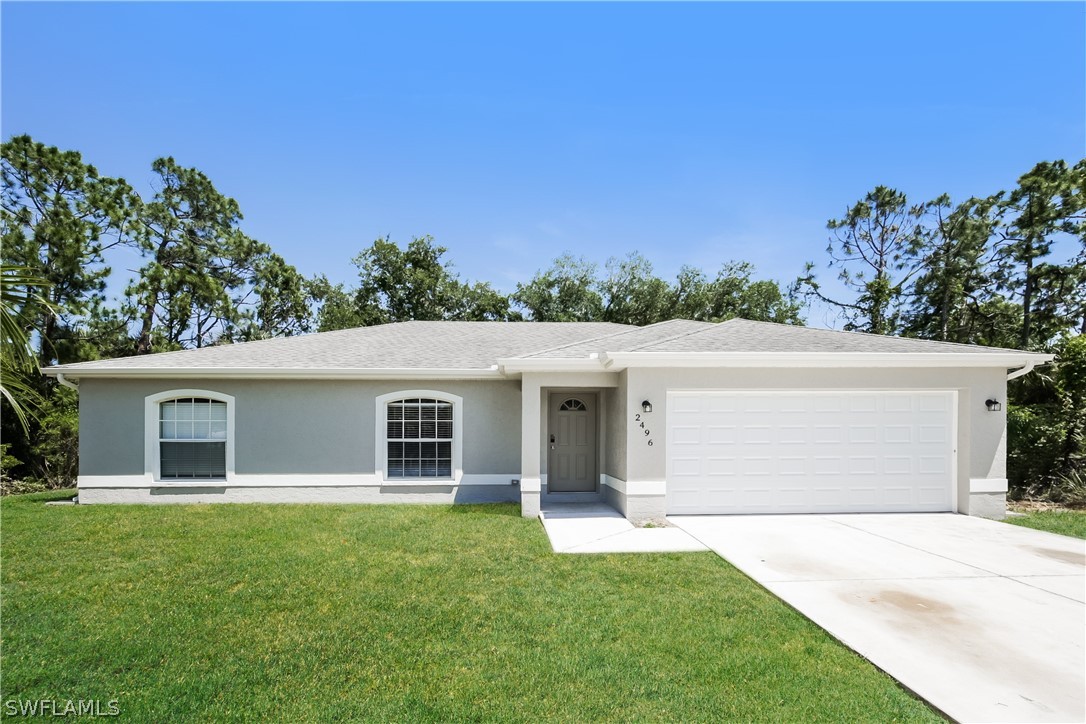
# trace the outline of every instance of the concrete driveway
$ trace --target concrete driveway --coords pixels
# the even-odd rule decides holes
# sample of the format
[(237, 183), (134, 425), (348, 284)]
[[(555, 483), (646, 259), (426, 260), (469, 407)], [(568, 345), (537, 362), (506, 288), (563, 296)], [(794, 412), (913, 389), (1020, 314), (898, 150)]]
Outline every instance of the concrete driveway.
[(962, 515), (946, 514), (856, 514), (852, 515), (739, 516), (681, 516), (668, 519), (949, 716), (964, 722), (1080, 722), (1086, 720), (1086, 541)]

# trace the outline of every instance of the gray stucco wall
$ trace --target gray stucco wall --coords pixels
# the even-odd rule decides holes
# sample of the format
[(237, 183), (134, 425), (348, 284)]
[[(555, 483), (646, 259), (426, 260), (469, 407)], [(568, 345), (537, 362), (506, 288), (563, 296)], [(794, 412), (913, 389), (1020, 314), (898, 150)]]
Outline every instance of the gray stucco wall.
[(520, 389), (517, 381), (378, 381), (134, 380), (83, 379), (80, 386), (80, 476), (139, 475), (144, 471), (144, 397), (167, 390), (188, 388), (215, 391), (235, 396), (235, 473), (240, 474), (360, 474), (375, 472), (375, 397), (402, 390), (432, 389), (463, 397), (463, 467), (465, 474), (516, 474), (520, 468)]
[(605, 444), (601, 455), (603, 463), (601, 472), (617, 479), (625, 480), (627, 471), (626, 458), (627, 447), (626, 428), (627, 401), (626, 396), (626, 373), (624, 370), (619, 376), (619, 386), (615, 388), (607, 388), (603, 390), (605, 401), (605, 413), (604, 428), (606, 429)]

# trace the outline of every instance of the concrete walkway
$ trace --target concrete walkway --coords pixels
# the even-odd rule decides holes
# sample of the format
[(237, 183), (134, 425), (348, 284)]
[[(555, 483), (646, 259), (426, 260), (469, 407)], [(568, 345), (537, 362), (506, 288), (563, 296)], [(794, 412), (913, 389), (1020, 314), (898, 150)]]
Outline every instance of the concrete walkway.
[(673, 517), (672, 521), (843, 642), (955, 720), (969, 722), (1083, 722), (1086, 716), (1086, 541), (977, 518), (951, 514), (877, 515), (837, 515)]
[(708, 548), (677, 527), (637, 528), (614, 509), (604, 504), (579, 504), (546, 504), (540, 516), (553, 549), (556, 553), (638, 553), (704, 551)]

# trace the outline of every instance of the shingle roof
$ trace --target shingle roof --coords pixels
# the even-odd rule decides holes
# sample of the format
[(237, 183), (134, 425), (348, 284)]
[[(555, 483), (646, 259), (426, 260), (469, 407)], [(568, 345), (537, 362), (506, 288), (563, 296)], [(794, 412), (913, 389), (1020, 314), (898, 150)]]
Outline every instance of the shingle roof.
[(711, 324), (683, 336), (672, 339), (647, 342), (629, 350), (636, 352), (702, 353), (708, 352), (822, 353), (870, 353), (983, 354), (997, 352), (1019, 352), (1012, 350), (972, 345), (822, 329), (753, 321), (735, 318), (718, 324)]
[(597, 338), (579, 341), (524, 356), (535, 358), (577, 358), (586, 357), (593, 353), (630, 351), (647, 344), (666, 343), (677, 338), (714, 327), (712, 323), (687, 320), (671, 320), (643, 327), (625, 327), (620, 331)]
[(69, 373), (77, 377), (79, 372), (134, 371), (151, 374), (159, 370), (214, 370), (219, 373), (235, 370), (267, 371), (286, 370), (368, 371), (373, 370), (489, 370), (501, 360), (587, 360), (594, 354), (792, 353), (918, 353), (926, 355), (959, 354), (1027, 353), (1010, 350), (732, 319), (718, 324), (675, 319), (644, 327), (605, 323), (494, 322), (406, 322), (284, 338), (57, 366), (47, 371)]
[(471, 322), (417, 322), (398, 323), (282, 338), (65, 365), (53, 369), (73, 372), (98, 369), (166, 368), (311, 369), (489, 369), (499, 358), (527, 355), (546, 349), (633, 328), (613, 323)]

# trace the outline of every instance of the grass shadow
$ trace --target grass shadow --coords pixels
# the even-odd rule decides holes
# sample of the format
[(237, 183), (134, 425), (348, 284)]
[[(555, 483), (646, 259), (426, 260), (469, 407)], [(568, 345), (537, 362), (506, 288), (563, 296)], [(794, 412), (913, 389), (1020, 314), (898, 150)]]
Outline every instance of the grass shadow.
[(2, 498), (5, 502), (14, 503), (21, 503), (38, 502), (43, 503), (58, 500), (69, 500), (77, 495), (77, 489), (73, 488), (69, 489), (53, 490), (29, 493), (6, 495)]
[(495, 516), (516, 517), (520, 517), (521, 513), (520, 505), (516, 503), (467, 503), (450, 505), (447, 509), (449, 513), (459, 515), (467, 515), (493, 517)]

